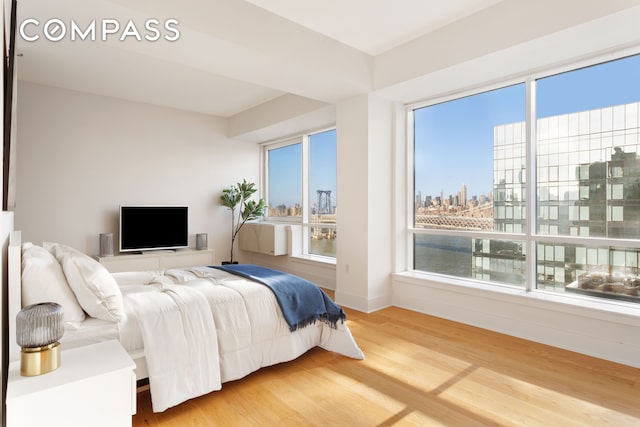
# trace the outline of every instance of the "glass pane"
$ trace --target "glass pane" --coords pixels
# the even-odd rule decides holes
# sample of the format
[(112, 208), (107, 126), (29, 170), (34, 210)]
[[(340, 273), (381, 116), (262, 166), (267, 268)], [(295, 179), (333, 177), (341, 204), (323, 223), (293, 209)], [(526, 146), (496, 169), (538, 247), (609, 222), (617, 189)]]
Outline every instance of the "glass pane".
[(268, 216), (273, 217), (302, 217), (302, 153), (301, 144), (297, 143), (279, 148), (267, 150), (268, 162), (268, 201), (269, 211)]
[(465, 278), (470, 278), (524, 287), (525, 279), (525, 246), (523, 241), (511, 241), (491, 239), (477, 239), (465, 237), (439, 236), (414, 234), (414, 268), (417, 270)]
[[(635, 302), (640, 302), (640, 281), (638, 263), (640, 251), (635, 249), (603, 247), (589, 247), (581, 245), (566, 245), (546, 244), (538, 243), (537, 248), (537, 288), (559, 292), (564, 292), (602, 298), (614, 299)], [(555, 255), (551, 257), (546, 255), (550, 253)]]
[(336, 257), (337, 237), (336, 229), (332, 227), (310, 227), (309, 240), (309, 254), (331, 257)]
[(520, 232), (524, 229), (525, 217), (525, 135), (525, 90), (524, 83), (414, 110), (414, 226), (418, 228)]
[[(629, 57), (537, 80), (537, 160), (538, 167), (537, 186), (539, 213), (548, 207), (557, 209), (557, 218), (539, 216), (537, 226), (538, 234), (571, 235), (585, 237), (640, 238), (640, 142), (638, 137), (640, 118), (640, 85), (637, 77), (640, 73), (640, 55)], [(547, 168), (568, 168), (569, 174), (540, 173), (540, 165), (543, 161)], [(550, 197), (550, 187), (560, 187), (557, 198)]]
[(331, 130), (324, 132), (310, 135), (309, 140), (309, 150), (310, 154), (309, 163), (309, 201), (310, 223), (336, 223), (336, 202), (337, 198), (336, 187), (336, 130)]

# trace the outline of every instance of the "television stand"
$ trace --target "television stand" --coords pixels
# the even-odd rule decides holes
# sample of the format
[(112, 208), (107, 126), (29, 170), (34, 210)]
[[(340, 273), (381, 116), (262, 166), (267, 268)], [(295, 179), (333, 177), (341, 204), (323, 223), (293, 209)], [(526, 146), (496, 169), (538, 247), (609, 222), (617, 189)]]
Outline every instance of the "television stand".
[(161, 250), (144, 252), (140, 254), (129, 253), (106, 257), (95, 257), (111, 273), (117, 272), (130, 271), (161, 270), (172, 268), (215, 265), (215, 253), (213, 249), (202, 250), (187, 249), (176, 251), (167, 251)]

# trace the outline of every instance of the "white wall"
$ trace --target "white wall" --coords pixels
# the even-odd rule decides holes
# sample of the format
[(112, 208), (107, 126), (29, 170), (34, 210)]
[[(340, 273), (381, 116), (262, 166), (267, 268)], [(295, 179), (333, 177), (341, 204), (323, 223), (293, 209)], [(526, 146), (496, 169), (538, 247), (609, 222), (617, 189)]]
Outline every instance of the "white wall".
[(338, 215), (337, 236), (337, 287), (336, 298), (343, 304), (366, 312), (369, 305), (368, 296), (369, 254), (368, 248), (369, 244), (368, 180), (369, 168), (368, 146), (369, 102), (368, 96), (364, 95), (341, 100), (336, 107), (337, 137), (337, 209)]
[(189, 206), (190, 245), (195, 246), (195, 233), (209, 233), (209, 247), (215, 249), (217, 262), (229, 252), (230, 212), (217, 203), (221, 189), (244, 179), (259, 182), (259, 147), (254, 143), (227, 139), (225, 119), (22, 82), (18, 89), (17, 205), (15, 212), (15, 227), (22, 231), (23, 241), (55, 241), (67, 244), (94, 256), (99, 252), (99, 233), (112, 232), (117, 240), (118, 206), (122, 204), (183, 204)]
[[(319, 262), (302, 257), (294, 257), (285, 255), (277, 256), (273, 256), (256, 253), (237, 251), (245, 262), (260, 265), (266, 267), (288, 272), (304, 278), (326, 289), (336, 290), (336, 265), (332, 263)], [(234, 259), (236, 253), (234, 251)]]
[(600, 358), (640, 368), (640, 334), (640, 319), (637, 308), (617, 306), (615, 301), (589, 301), (585, 299), (577, 306), (575, 297), (537, 293), (528, 293), (521, 289), (505, 289), (498, 291), (493, 287), (467, 283), (463, 280), (450, 279), (446, 282), (420, 274), (402, 273), (393, 276), (393, 305), (447, 319), (468, 324)]
[(393, 206), (391, 190), (392, 182), (392, 119), (393, 107), (391, 102), (370, 95), (362, 95), (340, 101), (337, 105), (337, 161), (338, 227), (336, 278), (336, 299), (338, 303), (366, 312), (382, 308), (391, 304), (391, 222)]

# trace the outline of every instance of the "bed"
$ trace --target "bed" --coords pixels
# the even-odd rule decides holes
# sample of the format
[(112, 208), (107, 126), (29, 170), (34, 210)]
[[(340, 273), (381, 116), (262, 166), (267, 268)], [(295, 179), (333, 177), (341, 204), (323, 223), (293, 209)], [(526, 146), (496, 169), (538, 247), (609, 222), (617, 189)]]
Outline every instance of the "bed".
[[(260, 368), (293, 360), (316, 346), (355, 359), (364, 359), (363, 355), (344, 320), (344, 313), (320, 288), (300, 278), (260, 267), (241, 265), (223, 269), (217, 266), (197, 266), (179, 269), (110, 273), (94, 259), (70, 247), (55, 243), (32, 244), (20, 242), (20, 232), (14, 232), (11, 237), (8, 254), (10, 320), (14, 319), (20, 307), (37, 302), (54, 301), (64, 306), (65, 330), (61, 343), (63, 350), (113, 339), (118, 340), (136, 362), (136, 379), (148, 379), (154, 412), (161, 412), (188, 399), (221, 389), (223, 383), (240, 379)], [(15, 343), (15, 323), (10, 328), (10, 356), (13, 361), (19, 356), (19, 349)]]

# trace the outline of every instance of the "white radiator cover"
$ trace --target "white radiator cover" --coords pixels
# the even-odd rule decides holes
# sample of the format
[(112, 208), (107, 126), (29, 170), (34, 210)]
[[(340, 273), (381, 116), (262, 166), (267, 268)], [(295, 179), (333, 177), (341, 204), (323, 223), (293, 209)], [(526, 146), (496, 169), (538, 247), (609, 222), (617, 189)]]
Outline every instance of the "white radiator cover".
[(238, 234), (239, 246), (241, 250), (276, 256), (287, 254), (287, 235), (286, 224), (277, 224), (260, 222), (258, 223), (246, 223)]

